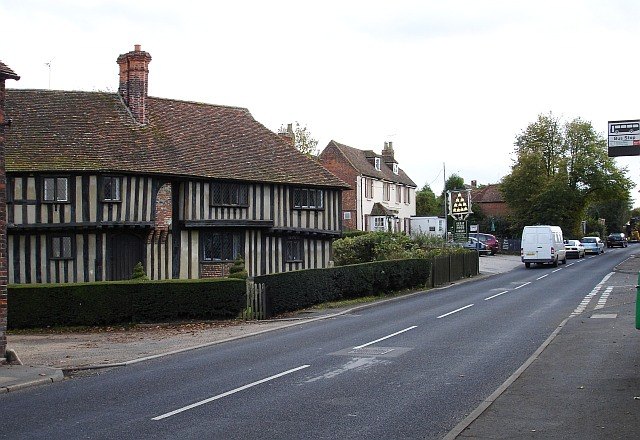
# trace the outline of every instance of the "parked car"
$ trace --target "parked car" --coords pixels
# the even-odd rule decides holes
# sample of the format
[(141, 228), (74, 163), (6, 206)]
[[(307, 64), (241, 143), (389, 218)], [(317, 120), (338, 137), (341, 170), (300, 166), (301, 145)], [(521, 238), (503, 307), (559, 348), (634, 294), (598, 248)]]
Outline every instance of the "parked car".
[(477, 239), (488, 247), (492, 256), (499, 252), (500, 247), (499, 243), (497, 239), (494, 235), (490, 234), (482, 233), (470, 233), (470, 237), (473, 237)]
[(573, 258), (584, 258), (585, 254), (585, 249), (582, 243), (578, 240), (567, 240), (565, 246), (566, 256)]
[(626, 235), (623, 233), (612, 233), (607, 236), (606, 243), (609, 248), (617, 246), (623, 247), (627, 247), (628, 243)]
[(462, 244), (462, 248), (476, 250), (482, 255), (487, 255), (491, 253), (491, 249), (484, 243), (480, 241), (474, 237), (469, 237), (468, 241)]
[(583, 245), (585, 250), (585, 254), (590, 253), (598, 255), (599, 254), (604, 253), (604, 243), (599, 237), (595, 237), (584, 237), (580, 240)]

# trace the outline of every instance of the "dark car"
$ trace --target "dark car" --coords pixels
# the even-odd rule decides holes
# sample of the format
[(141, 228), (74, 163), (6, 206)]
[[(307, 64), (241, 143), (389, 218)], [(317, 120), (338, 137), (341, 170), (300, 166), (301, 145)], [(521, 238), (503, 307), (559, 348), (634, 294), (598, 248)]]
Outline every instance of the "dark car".
[(482, 233), (470, 233), (469, 236), (476, 238), (481, 242), (485, 244), (489, 250), (491, 255), (498, 253), (500, 247), (497, 239), (494, 235), (490, 234)]
[(617, 246), (623, 247), (627, 247), (628, 243), (627, 239), (624, 233), (612, 233), (607, 236), (606, 243), (609, 248)]

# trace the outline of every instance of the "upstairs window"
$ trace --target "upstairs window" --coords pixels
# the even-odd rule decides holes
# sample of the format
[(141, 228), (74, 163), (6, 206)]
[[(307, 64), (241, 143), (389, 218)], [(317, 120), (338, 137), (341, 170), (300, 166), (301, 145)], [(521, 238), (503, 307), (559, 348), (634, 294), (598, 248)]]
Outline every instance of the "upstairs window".
[(50, 239), (50, 247), (49, 258), (57, 260), (66, 259), (73, 259), (73, 248), (72, 237), (68, 235), (62, 236), (52, 236)]
[(404, 203), (409, 204), (410, 204), (410, 189), (409, 187), (405, 187), (404, 196)]
[(248, 206), (248, 187), (246, 184), (234, 183), (213, 183), (211, 186), (211, 205), (216, 206)]
[(380, 171), (381, 169), (381, 159), (378, 157), (377, 156), (374, 160), (375, 168), (376, 170)]
[(373, 192), (374, 194), (373, 187), (373, 179), (365, 178), (364, 177), (365, 192), (365, 196), (368, 200), (369, 199), (373, 198)]
[(102, 176), (101, 197), (102, 201), (107, 202), (121, 202), (121, 178), (112, 176)]
[(400, 185), (396, 185), (396, 203), (401, 203), (402, 201), (402, 193), (403, 187)]
[(293, 207), (296, 209), (321, 209), (324, 207), (323, 202), (323, 190), (319, 189), (295, 188), (293, 191)]
[(43, 202), (68, 202), (68, 177), (45, 177), (43, 180)]
[(384, 182), (383, 185), (383, 200), (385, 201), (389, 201), (390, 199), (390, 189), (391, 185), (388, 183)]

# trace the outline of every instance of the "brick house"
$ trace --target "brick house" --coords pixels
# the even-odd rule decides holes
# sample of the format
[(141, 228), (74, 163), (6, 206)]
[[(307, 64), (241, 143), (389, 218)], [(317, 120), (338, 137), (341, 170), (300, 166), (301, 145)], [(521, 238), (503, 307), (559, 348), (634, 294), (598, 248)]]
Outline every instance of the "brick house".
[(470, 183), (472, 205), (479, 206), (483, 214), (487, 217), (506, 218), (510, 212), (508, 206), (500, 189), (500, 184), (490, 184), (478, 187), (475, 180)]
[(6, 137), (8, 192), (8, 277), (10, 283), (84, 282), (130, 278), (134, 266), (140, 261), (151, 279), (192, 279), (227, 275), (233, 260), (240, 255), (250, 276), (307, 268), (326, 268), (332, 256), (332, 241), (341, 235), (341, 193), (348, 185), (255, 120), (247, 109), (147, 96), (150, 54), (136, 45), (134, 50), (119, 56), (119, 93), (39, 90), (7, 90), (6, 103), (14, 122)]
[(345, 229), (358, 230), (379, 230), (410, 233), (410, 217), (416, 214), (416, 202), (415, 197), (416, 185), (399, 166), (395, 159), (392, 142), (385, 142), (382, 154), (377, 154), (373, 151), (356, 149), (332, 140), (318, 156), (321, 164), (350, 185), (352, 189), (344, 191), (342, 201), (343, 225)]
[(5, 129), (11, 125), (11, 119), (5, 116), (5, 83), (7, 79), (19, 80), (20, 77), (10, 68), (0, 61), (0, 363), (4, 361), (6, 353), (7, 306), (7, 269), (8, 265), (7, 256), (7, 221), (6, 198), (5, 144)]

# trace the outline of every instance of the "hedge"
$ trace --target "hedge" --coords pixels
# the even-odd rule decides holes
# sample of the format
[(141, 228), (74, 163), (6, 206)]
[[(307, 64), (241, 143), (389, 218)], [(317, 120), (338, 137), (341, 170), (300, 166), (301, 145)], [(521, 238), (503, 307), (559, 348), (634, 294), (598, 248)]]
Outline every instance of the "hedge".
[(323, 302), (385, 294), (402, 289), (426, 286), (429, 280), (431, 269), (431, 261), (423, 259), (411, 259), (409, 260), (390, 260), (358, 264), (322, 269), (311, 269), (259, 276), (254, 278), (255, 283), (264, 283), (267, 294), (267, 316), (271, 316), (301, 309)]
[(246, 304), (245, 281), (237, 279), (197, 280), (127, 281), (66, 284), (13, 285), (8, 286), (8, 329), (56, 326), (93, 326), (143, 322), (158, 322), (189, 319), (204, 319), (209, 320), (234, 318), (240, 315)]

